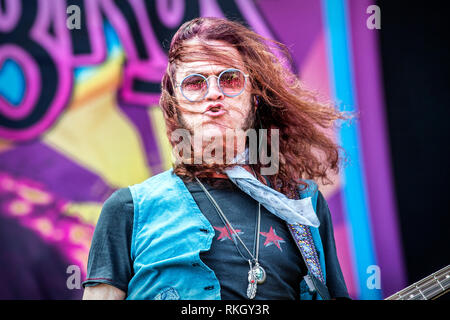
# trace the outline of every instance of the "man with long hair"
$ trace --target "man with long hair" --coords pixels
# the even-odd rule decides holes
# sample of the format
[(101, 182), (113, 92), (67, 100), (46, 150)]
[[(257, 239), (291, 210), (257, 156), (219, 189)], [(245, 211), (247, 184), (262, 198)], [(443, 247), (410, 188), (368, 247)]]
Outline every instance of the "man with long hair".
[(141, 183), (117, 190), (104, 204), (94, 235), (89, 256), (87, 280), (83, 282), (85, 299), (277, 299), (284, 300), (349, 298), (337, 257), (331, 218), (328, 206), (314, 179), (328, 184), (330, 171), (337, 172), (340, 160), (339, 148), (324, 130), (345, 117), (332, 107), (319, 103), (313, 94), (303, 88), (282, 57), (290, 57), (283, 44), (262, 37), (239, 23), (220, 18), (197, 18), (183, 24), (171, 40), (167, 70), (163, 78), (160, 103), (166, 123), (167, 133), (173, 147), (175, 160), (173, 169), (153, 176)]

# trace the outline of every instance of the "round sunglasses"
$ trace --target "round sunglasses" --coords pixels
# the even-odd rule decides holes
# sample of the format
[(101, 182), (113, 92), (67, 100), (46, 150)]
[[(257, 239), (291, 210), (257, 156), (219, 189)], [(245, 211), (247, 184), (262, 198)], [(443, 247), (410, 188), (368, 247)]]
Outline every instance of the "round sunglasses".
[(244, 91), (248, 75), (238, 69), (231, 68), (223, 71), (217, 76), (212, 74), (208, 77), (198, 73), (191, 74), (183, 78), (183, 79), (177, 87), (179, 87), (182, 94), (189, 102), (199, 102), (203, 100), (208, 93), (209, 87), (209, 78), (213, 77), (217, 78), (217, 85), (219, 89), (225, 96), (232, 97), (238, 96)]

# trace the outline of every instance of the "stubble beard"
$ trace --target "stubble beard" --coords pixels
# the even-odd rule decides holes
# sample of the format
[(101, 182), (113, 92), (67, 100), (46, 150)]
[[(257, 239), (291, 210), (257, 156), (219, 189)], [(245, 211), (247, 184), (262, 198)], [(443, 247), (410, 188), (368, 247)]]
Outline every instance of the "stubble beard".
[[(256, 124), (256, 115), (255, 111), (252, 107), (247, 114), (245, 119), (243, 123), (240, 128), (234, 130), (234, 134), (240, 131), (245, 133), (249, 129), (254, 129)], [(177, 108), (176, 111), (179, 124), (179, 128), (184, 129), (189, 131), (191, 137), (194, 137), (196, 133), (195, 134), (194, 130), (188, 123), (185, 119), (182, 112)], [(222, 143), (221, 147), (223, 151), (223, 155), (227, 155), (227, 152), (232, 152), (235, 157), (236, 155), (236, 146), (240, 144), (234, 140), (234, 145), (227, 145), (226, 142), (225, 136), (222, 136)], [(205, 145), (202, 145), (202, 152), (204, 151)], [(232, 149), (227, 151), (227, 148)], [(192, 145), (192, 139), (191, 141), (191, 147)], [(236, 136), (234, 138), (236, 141)], [(226, 163), (226, 161), (223, 162)]]

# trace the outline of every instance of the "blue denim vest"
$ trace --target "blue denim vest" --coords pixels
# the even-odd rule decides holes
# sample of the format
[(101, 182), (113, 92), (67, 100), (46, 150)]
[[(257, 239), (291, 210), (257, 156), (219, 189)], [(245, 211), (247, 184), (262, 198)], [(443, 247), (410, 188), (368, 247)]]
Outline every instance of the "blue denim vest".
[[(219, 282), (213, 271), (200, 259), (200, 252), (209, 250), (215, 233), (213, 227), (200, 210), (192, 196), (181, 179), (171, 169), (157, 175), (153, 176), (141, 183), (129, 187), (134, 202), (134, 220), (131, 247), (131, 256), (133, 263), (134, 275), (128, 285), (128, 292), (127, 299), (186, 300), (215, 300), (221, 298)], [(299, 225), (288, 225), (308, 268), (308, 276), (300, 283), (301, 293), (301, 299), (315, 299), (328, 298), (328, 292), (325, 285), (325, 264), (322, 245), (318, 229)], [(317, 186), (313, 181), (308, 181), (309, 188), (300, 192), (300, 197), (312, 196), (313, 204), (315, 209), (317, 197)]]

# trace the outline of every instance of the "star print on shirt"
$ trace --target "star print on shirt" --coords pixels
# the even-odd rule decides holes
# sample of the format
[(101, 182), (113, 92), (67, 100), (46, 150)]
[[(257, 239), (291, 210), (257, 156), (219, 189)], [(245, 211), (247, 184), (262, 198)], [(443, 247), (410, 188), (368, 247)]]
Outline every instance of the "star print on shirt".
[[(223, 241), (227, 239), (233, 240), (232, 239), (230, 235), (230, 232), (229, 232), (227, 227), (222, 227), (222, 228), (214, 226), (212, 227), (220, 232), (220, 234), (217, 238), (217, 240)], [(239, 229), (235, 229), (236, 233), (238, 234), (242, 234), (243, 232)], [(235, 236), (234, 233), (233, 236)], [(231, 228), (230, 229), (231, 231)]]
[(264, 246), (267, 247), (273, 244), (274, 244), (282, 251), (280, 244), (285, 242), (284, 239), (278, 236), (275, 231), (271, 225), (269, 232), (260, 232), (260, 234), (266, 237), (266, 239), (264, 243)]

